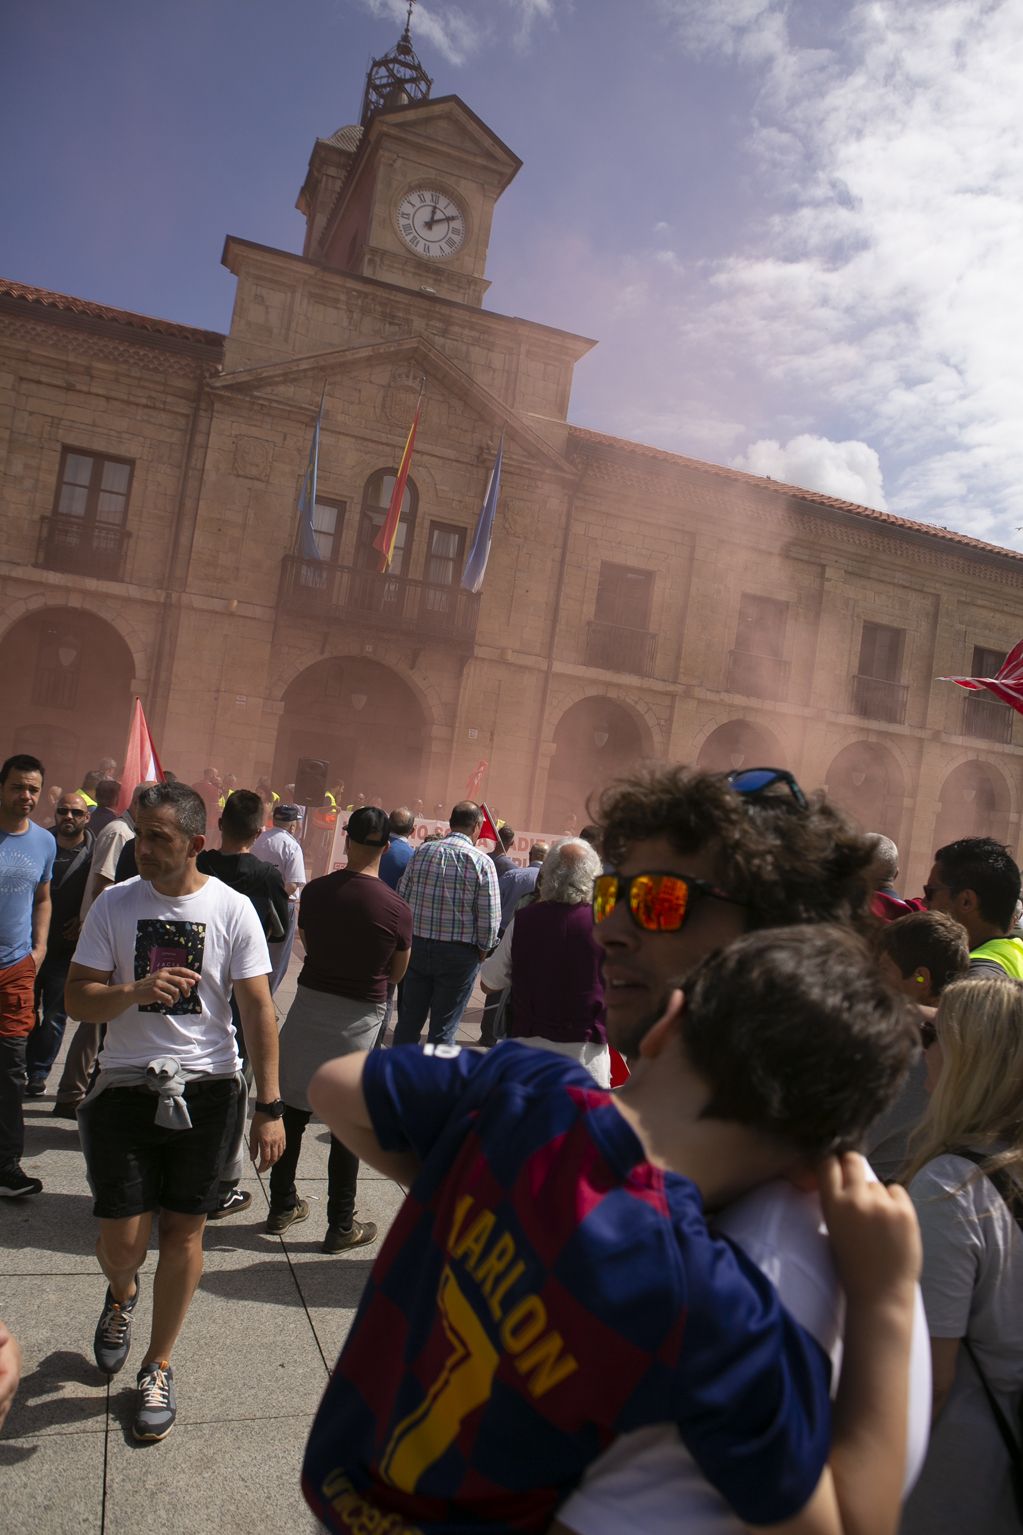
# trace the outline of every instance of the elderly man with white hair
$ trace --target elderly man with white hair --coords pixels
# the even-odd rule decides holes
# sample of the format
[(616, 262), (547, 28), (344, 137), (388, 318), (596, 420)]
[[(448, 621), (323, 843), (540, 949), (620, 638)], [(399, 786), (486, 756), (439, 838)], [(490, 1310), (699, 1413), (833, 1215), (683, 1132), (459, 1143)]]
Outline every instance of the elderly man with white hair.
[(610, 1087), (610, 1059), (604, 1026), (604, 996), (601, 969), (602, 950), (594, 938), (592, 907), (593, 882), (603, 866), (592, 846), (574, 837), (554, 844), (541, 866), (538, 884), (539, 900), (518, 908), (497, 949), (483, 965), (479, 978), (486, 993), (511, 987), (511, 1004), (506, 1013), (508, 1037), (575, 1058), (590, 1071), (599, 1086)]

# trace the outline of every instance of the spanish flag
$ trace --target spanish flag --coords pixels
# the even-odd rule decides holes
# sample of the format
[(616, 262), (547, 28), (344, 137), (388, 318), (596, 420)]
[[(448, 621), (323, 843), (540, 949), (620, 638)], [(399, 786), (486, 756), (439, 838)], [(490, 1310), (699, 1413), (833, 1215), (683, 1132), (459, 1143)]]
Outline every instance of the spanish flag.
[(381, 553), (380, 573), (386, 573), (392, 560), (396, 538), (411, 462), (416, 434), (421, 412), (422, 395), (420, 395), (414, 418), (405, 446), (395, 480), (386, 517), (372, 545)]

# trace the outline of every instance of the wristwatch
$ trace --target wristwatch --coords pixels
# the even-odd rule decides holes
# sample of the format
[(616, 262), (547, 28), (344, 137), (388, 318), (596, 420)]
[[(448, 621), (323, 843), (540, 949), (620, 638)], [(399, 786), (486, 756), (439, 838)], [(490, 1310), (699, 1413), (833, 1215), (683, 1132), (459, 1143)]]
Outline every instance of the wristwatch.
[(255, 1111), (267, 1116), (272, 1119), (279, 1119), (283, 1117), (285, 1106), (284, 1099), (278, 1098), (268, 1101), (255, 1101)]

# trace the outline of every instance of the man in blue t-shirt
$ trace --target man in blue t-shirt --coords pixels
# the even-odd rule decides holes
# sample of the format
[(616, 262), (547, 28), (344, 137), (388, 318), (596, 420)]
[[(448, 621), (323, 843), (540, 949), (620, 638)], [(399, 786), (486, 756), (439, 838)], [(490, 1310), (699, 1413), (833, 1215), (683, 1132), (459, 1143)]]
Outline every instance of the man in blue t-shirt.
[[(310, 1104), (351, 1150), (410, 1188), (377, 1262), (311, 1433), (302, 1478), (308, 1502), (330, 1530), (350, 1534), (368, 1528), (544, 1531), (588, 1466), (618, 1434), (671, 1422), (705, 1476), (748, 1526), (837, 1533), (854, 1499), (872, 1528), (894, 1527), (904, 1455), (906, 1386), (920, 1245), (905, 1192), (868, 1184), (860, 1157), (827, 1155), (857, 1143), (876, 1108), (896, 1091), (915, 1044), (912, 1021), (872, 968), (865, 945), (845, 929), (822, 925), (751, 933), (697, 967), (644, 1033), (639, 1066), (622, 1092), (608, 1095), (573, 1061), (509, 1041), (485, 1056), (445, 1046), (347, 1057), (322, 1067), (309, 1088)], [(802, 1175), (825, 1154), (820, 1185), (850, 1316), (831, 1462), (827, 1364), (822, 1350), (784, 1311), (772, 1286), (743, 1252), (709, 1233), (703, 1213), (772, 1177)]]
[(26, 1043), (35, 1021), (35, 983), (45, 956), (50, 920), (50, 882), (56, 850), (53, 834), (31, 822), (44, 782), (44, 768), (36, 757), (22, 753), (8, 758), (0, 768), (0, 1196), (12, 1199), (41, 1192), (42, 1182), (25, 1174), (20, 1164), (24, 1148), (23, 1100), (26, 1083)]

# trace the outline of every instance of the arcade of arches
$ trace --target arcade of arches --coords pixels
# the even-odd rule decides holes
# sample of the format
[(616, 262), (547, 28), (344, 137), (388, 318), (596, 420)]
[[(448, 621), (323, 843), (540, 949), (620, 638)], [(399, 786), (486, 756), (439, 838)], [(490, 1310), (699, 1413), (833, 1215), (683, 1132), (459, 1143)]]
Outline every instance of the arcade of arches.
[(543, 820), (543, 828), (552, 833), (570, 829), (573, 819), (576, 826), (585, 818), (587, 802), (593, 792), (600, 789), (612, 778), (625, 772), (650, 753), (650, 744), (636, 719), (625, 707), (605, 697), (588, 697), (577, 702), (563, 714), (554, 731), (554, 752), (550, 763)]
[(899, 844), (904, 826), (905, 786), (903, 773), (893, 754), (878, 742), (855, 742), (839, 752), (828, 769), (825, 781), (828, 797), (863, 830), (881, 833)]
[(40, 609), (18, 620), (0, 640), (0, 674), (4, 679), (5, 713), (18, 724), (10, 737), (9, 752), (30, 752), (43, 762), (49, 784), (73, 789), (104, 756), (119, 758), (123, 752), (132, 699), (135, 663), (127, 644), (109, 623), (86, 610), (66, 607)]
[(410, 801), (422, 794), (426, 724), (418, 698), (397, 673), (377, 662), (358, 657), (324, 659), (306, 668), (291, 682), (283, 696), (284, 710), (278, 730), (272, 780), (281, 786), (295, 781), (298, 760), (302, 757), (322, 758), (329, 763), (328, 784), (342, 780), (352, 797), (361, 791), (368, 798), (379, 795), (387, 805)]

